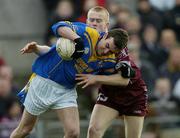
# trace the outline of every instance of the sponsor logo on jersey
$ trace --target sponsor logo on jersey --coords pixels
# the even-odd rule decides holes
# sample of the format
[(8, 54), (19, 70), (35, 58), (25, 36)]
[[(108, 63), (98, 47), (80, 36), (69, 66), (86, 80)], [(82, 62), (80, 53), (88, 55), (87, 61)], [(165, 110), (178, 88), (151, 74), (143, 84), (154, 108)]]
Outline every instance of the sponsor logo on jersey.
[(94, 70), (88, 66), (88, 64), (81, 58), (80, 58), (76, 60), (75, 67), (78, 73), (89, 72), (87, 73), (92, 72), (94, 71)]
[(87, 54), (89, 53), (89, 48), (86, 47), (84, 53)]

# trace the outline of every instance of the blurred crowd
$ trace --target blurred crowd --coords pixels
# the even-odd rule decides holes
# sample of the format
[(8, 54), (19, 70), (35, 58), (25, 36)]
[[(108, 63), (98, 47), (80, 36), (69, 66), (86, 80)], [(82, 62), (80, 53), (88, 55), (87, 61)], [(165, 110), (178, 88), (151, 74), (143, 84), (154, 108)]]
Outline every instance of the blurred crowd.
[[(180, 0), (138, 0), (134, 8), (130, 7), (131, 1), (129, 1), (129, 5), (125, 5), (122, 0), (50, 0), (43, 0), (43, 2), (47, 12), (47, 30), (44, 38), (45, 44), (50, 45), (56, 42), (56, 39), (51, 30), (52, 24), (62, 20), (86, 22), (86, 14), (89, 9), (97, 5), (106, 7), (110, 13), (110, 29), (119, 27), (128, 31), (130, 37), (128, 47), (130, 56), (142, 71), (142, 75), (149, 89), (149, 112), (148, 116), (163, 116), (176, 115), (180, 114), (178, 107), (180, 106)], [(18, 121), (22, 111), (22, 108), (15, 96), (18, 91), (13, 78), (13, 71), (11, 67), (7, 65), (3, 57), (0, 57), (0, 122), (2, 123), (11, 122), (15, 124)], [(92, 104), (90, 111), (96, 96), (94, 87), (90, 87), (85, 90), (84, 94), (92, 99), (88, 101)], [(6, 131), (1, 131), (0, 136), (4, 138), (8, 137)]]
[(13, 78), (13, 72), (12, 68), (8, 65), (6, 63), (2, 57), (0, 57), (0, 137), (3, 138), (9, 138), (9, 136), (12, 131), (17, 125), (20, 118), (21, 117), (22, 109), (16, 95), (18, 91), (17, 85), (14, 83)]

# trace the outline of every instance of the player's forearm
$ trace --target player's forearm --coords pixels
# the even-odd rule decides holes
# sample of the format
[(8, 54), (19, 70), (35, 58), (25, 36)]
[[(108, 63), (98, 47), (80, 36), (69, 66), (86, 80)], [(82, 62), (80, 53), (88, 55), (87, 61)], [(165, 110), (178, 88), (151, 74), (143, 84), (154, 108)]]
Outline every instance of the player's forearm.
[(77, 38), (81, 37), (74, 32), (73, 31), (71, 28), (67, 27), (59, 27), (58, 30), (58, 34), (63, 37), (69, 39), (73, 41), (74, 40)]
[(113, 75), (96, 75), (96, 79), (97, 83), (102, 84), (108, 85), (123, 86), (127, 86), (129, 82), (129, 79), (125, 78), (124, 78), (119, 74), (115, 74)]
[(35, 54), (40, 55), (41, 55), (48, 52), (50, 49), (50, 47), (45, 45), (37, 45), (36, 50), (34, 52)]

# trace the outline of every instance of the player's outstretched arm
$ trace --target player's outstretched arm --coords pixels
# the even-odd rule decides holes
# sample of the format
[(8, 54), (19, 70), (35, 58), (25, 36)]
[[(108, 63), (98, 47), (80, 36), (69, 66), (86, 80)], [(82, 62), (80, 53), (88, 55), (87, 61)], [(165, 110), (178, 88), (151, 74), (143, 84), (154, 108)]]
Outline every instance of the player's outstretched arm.
[(49, 51), (50, 49), (50, 47), (46, 46), (39, 45), (35, 42), (29, 42), (31, 43), (27, 43), (24, 48), (23, 48), (20, 50), (21, 54), (30, 53), (34, 53), (38, 55), (41, 55)]
[(127, 86), (129, 82), (130, 79), (128, 78), (123, 78), (120, 74), (106, 75), (100, 75), (84, 74), (76, 74), (76, 80), (80, 82), (77, 83), (77, 85), (82, 85), (82, 88), (87, 88), (85, 87), (95, 84), (99, 83), (98, 84), (112, 85), (117, 86)]

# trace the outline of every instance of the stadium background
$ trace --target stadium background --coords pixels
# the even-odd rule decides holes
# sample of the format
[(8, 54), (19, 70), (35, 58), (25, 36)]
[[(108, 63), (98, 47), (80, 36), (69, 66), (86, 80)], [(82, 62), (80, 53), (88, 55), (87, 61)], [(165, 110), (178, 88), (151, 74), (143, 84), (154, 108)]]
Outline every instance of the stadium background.
[[(30, 55), (20, 55), (19, 50), (28, 42), (35, 41), (41, 44), (50, 44), (56, 42), (49, 27), (54, 23), (60, 20), (80, 21), (85, 22), (88, 9), (96, 5), (106, 6), (110, 13), (110, 28), (120, 27), (126, 29), (129, 33), (130, 37), (128, 47), (129, 47), (130, 55), (138, 66), (141, 68), (143, 77), (147, 84), (149, 89), (149, 112), (145, 120), (144, 128), (142, 138), (180, 138), (180, 79), (180, 0), (94, 0), (10, 0), (0, 0), (0, 138), (8, 138), (10, 133), (15, 127), (20, 118), (22, 109), (17, 101), (15, 95), (26, 83), (31, 73), (31, 65), (36, 56), (34, 54)], [(62, 128), (57, 121), (57, 117), (53, 112), (49, 111), (40, 117), (39, 121), (30, 138), (56, 138), (62, 136)], [(97, 94), (93, 86), (84, 90), (79, 89), (79, 107), (81, 120), (81, 138), (85, 138), (91, 111)], [(118, 118), (105, 134), (104, 138), (124, 138), (123, 122)]]

